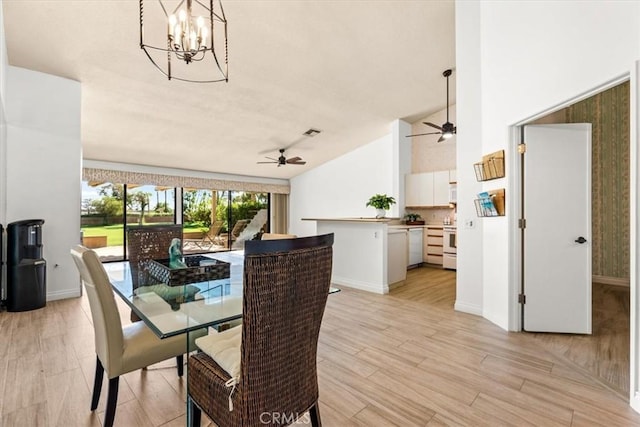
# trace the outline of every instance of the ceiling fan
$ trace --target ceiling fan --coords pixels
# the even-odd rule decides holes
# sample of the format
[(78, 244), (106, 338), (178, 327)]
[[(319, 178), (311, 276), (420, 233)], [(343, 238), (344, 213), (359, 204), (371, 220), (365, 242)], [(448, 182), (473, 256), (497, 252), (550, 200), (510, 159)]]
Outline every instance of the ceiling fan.
[(283, 148), (279, 150), (280, 154), (279, 158), (275, 159), (276, 158), (266, 157), (266, 158), (272, 160), (270, 161), (256, 162), (259, 164), (269, 164), (274, 163), (278, 165), (278, 167), (288, 164), (299, 165), (305, 165), (307, 161), (303, 161), (300, 157), (294, 157), (287, 159), (284, 155), (285, 149)]
[(452, 137), (456, 132), (457, 128), (453, 123), (449, 122), (449, 77), (452, 73), (452, 69), (448, 69), (443, 72), (443, 76), (447, 79), (447, 115), (446, 122), (441, 126), (428, 122), (421, 122), (424, 124), (439, 130), (439, 132), (433, 132), (410, 135), (405, 136), (407, 137), (422, 136), (424, 135), (441, 134), (441, 136), (437, 142), (441, 142)]

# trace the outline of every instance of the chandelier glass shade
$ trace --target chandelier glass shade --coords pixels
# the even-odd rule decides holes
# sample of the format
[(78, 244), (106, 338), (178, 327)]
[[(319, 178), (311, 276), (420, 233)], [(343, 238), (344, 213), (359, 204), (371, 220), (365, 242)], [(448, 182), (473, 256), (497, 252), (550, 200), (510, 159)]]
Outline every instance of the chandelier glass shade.
[[(139, 0), (140, 14), (140, 47), (155, 66), (169, 79), (202, 83), (228, 81), (227, 22), (220, 0)], [(192, 63), (204, 63), (196, 66)]]

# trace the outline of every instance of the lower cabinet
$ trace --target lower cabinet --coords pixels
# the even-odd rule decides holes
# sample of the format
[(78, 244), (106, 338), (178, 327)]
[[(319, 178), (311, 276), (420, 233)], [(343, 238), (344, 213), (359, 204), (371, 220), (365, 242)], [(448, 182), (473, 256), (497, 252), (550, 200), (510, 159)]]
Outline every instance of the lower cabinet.
[(443, 266), (443, 226), (427, 226), (424, 230), (424, 262), (432, 265)]
[(408, 228), (408, 254), (407, 267), (412, 267), (422, 265), (424, 256), (423, 253), (423, 227), (419, 228)]
[(387, 274), (388, 284), (392, 284), (406, 279), (406, 270), (408, 255), (407, 251), (408, 237), (407, 229), (390, 229), (388, 232), (387, 247), (388, 259)]

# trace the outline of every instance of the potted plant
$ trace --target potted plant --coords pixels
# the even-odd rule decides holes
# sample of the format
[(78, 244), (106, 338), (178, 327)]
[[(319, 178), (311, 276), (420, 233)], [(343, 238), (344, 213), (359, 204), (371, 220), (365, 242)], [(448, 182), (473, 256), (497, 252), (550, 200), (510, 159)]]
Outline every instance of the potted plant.
[(406, 225), (424, 225), (426, 221), (422, 220), (422, 219), (421, 215), (414, 213), (407, 213), (405, 216), (405, 221)]
[(392, 205), (396, 203), (394, 198), (385, 194), (376, 194), (370, 198), (366, 205), (367, 207), (371, 206), (377, 209), (376, 218), (385, 218), (385, 211), (389, 209)]

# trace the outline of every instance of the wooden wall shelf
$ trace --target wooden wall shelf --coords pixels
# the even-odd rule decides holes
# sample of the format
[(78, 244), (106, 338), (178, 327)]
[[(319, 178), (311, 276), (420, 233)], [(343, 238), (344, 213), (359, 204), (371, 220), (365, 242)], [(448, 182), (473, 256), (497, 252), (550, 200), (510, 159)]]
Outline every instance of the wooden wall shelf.
[(486, 181), (501, 178), (505, 176), (505, 168), (504, 149), (496, 152), (483, 156), (482, 161), (474, 164), (474, 168), (477, 181)]
[(505, 215), (505, 189), (497, 189), (478, 194), (479, 198), (475, 200), (475, 206), (478, 217), (496, 217)]

